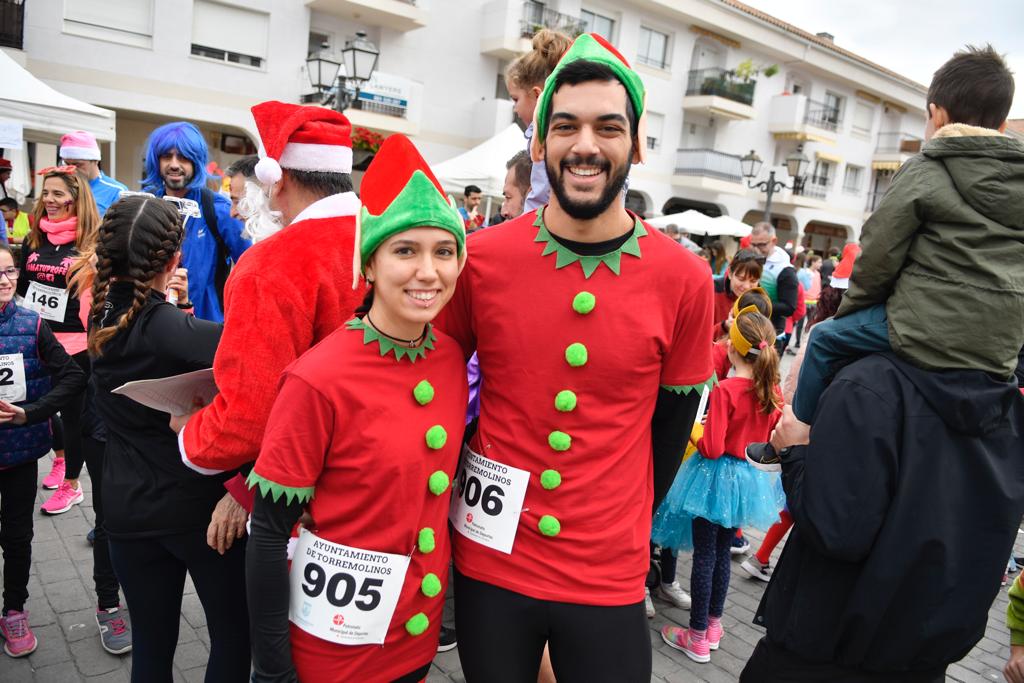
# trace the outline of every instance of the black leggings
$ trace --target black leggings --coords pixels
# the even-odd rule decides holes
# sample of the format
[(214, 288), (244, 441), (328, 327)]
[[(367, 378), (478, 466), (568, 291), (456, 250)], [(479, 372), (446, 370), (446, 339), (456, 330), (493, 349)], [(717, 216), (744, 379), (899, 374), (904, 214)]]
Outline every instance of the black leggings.
[(82, 442), (85, 458), (92, 480), (92, 500), (95, 517), (95, 536), (93, 548), (93, 576), (99, 609), (108, 609), (119, 606), (119, 586), (110, 557), (107, 534), (104, 527), (105, 518), (102, 501), (102, 480), (104, 443), (91, 437), (83, 436)]
[[(84, 390), (73, 398), (61, 409), (59, 418), (56, 414), (51, 418), (55, 434), (54, 449), (59, 451), (62, 446), (65, 453), (65, 479), (78, 479), (85, 461), (82, 443), (83, 422), (82, 418), (85, 396)], [(71, 356), (85, 373), (88, 379), (91, 371), (91, 365), (87, 350)], [(93, 475), (98, 477), (99, 473)]]
[(549, 644), (552, 666), (559, 683), (647, 683), (651, 679), (652, 665), (651, 641), (643, 602), (621, 606), (594, 606), (535, 599), (469, 578), (456, 571), (455, 623), (459, 636), (459, 657), (467, 683), (536, 683), (545, 642)]
[(133, 653), (131, 678), (134, 683), (171, 683), (172, 665), (178, 637), (182, 598), (186, 572), (191, 575), (204, 610), (210, 635), (210, 651), (205, 678), (208, 683), (243, 683), (250, 678), (250, 646), (244, 575), (245, 539), (238, 539), (222, 557), (206, 544), (206, 529), (181, 534), (135, 540), (109, 539), (111, 558), (131, 612)]
[(31, 544), (33, 537), (33, 521), (38, 472), (37, 461), (35, 460), (0, 471), (0, 546), (3, 552), (3, 610), (23, 611), (28, 595), (28, 585), (31, 562)]
[(690, 588), (692, 601), (689, 626), (696, 630), (706, 630), (708, 626), (708, 617), (722, 617), (731, 574), (731, 543), (737, 529), (727, 529), (700, 517), (693, 517), (692, 522), (693, 551)]

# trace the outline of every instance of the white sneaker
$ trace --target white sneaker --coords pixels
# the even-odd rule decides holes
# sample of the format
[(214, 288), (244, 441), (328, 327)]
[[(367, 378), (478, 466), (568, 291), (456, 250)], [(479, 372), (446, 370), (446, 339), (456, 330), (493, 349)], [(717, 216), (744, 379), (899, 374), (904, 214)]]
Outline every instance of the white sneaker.
[(652, 619), (656, 614), (655, 608), (652, 600), (649, 588), (645, 587), (645, 595), (644, 599), (645, 611), (647, 618)]
[(658, 596), (681, 609), (690, 609), (691, 605), (691, 597), (683, 590), (678, 582), (674, 582), (670, 584), (660, 583), (658, 589)]
[(750, 556), (740, 566), (752, 577), (767, 583), (771, 578), (771, 569), (769, 565), (763, 565), (755, 556)]

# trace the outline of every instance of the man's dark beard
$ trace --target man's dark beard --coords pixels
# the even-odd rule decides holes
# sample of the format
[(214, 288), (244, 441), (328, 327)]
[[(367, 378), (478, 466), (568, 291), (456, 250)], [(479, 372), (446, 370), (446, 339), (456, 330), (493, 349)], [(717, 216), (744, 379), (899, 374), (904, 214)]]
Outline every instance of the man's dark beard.
[[(177, 190), (183, 189), (189, 186), (195, 175), (184, 174), (182, 181), (172, 181), (166, 176), (163, 177), (165, 188)], [(179, 187), (174, 184), (181, 182)]]
[[(545, 161), (545, 168), (549, 183), (558, 200), (560, 207), (571, 217), (578, 220), (590, 220), (600, 215), (617, 199), (623, 188), (633, 160), (633, 150), (630, 149), (628, 159), (618, 174), (611, 175), (611, 164), (605, 159), (597, 157), (568, 157), (559, 163), (561, 173), (557, 174), (550, 164)], [(596, 167), (610, 174), (608, 182), (601, 194), (595, 201), (576, 201), (569, 197), (564, 184), (564, 178), (569, 166), (587, 166)]]

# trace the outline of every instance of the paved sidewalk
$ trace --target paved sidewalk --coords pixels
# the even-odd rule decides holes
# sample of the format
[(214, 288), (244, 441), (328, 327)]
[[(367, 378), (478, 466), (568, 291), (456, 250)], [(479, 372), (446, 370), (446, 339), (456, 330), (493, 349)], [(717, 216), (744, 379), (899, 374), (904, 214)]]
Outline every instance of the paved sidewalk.
[[(35, 654), (15, 660), (0, 653), (0, 680), (4, 683), (59, 683), (70, 682), (109, 683), (129, 681), (130, 655), (120, 657), (109, 655), (101, 648), (95, 618), (95, 596), (92, 586), (92, 550), (85, 537), (93, 522), (89, 476), (83, 472), (86, 502), (55, 518), (36, 513), (32, 572), (29, 585), (30, 622), (40, 642)], [(766, 584), (748, 579), (735, 560), (723, 623), (726, 631), (720, 650), (712, 654), (712, 664), (698, 665), (663, 643), (658, 630), (665, 624), (687, 625), (688, 613), (655, 599), (658, 614), (651, 622), (654, 681), (674, 683), (705, 681), (714, 683), (735, 681), (763, 631), (750, 623)], [(986, 635), (965, 659), (949, 668), (947, 680), (968, 683), (1004, 680), (1000, 672), (1009, 654), (1009, 634), (1005, 627), (1006, 591), (1001, 591), (990, 610)], [(204, 615), (190, 580), (186, 585), (174, 671), (174, 681), (203, 681), (209, 642)], [(427, 683), (464, 683), (456, 650), (437, 655)], [(688, 588), (690, 567), (689, 554), (680, 556), (678, 575), (680, 583)], [(40, 460), (40, 480), (49, 471), (50, 459)], [(1015, 554), (1024, 555), (1024, 535), (1018, 537)], [(50, 493), (40, 490), (37, 499), (40, 505)], [(761, 536), (752, 532), (749, 537), (755, 548)]]

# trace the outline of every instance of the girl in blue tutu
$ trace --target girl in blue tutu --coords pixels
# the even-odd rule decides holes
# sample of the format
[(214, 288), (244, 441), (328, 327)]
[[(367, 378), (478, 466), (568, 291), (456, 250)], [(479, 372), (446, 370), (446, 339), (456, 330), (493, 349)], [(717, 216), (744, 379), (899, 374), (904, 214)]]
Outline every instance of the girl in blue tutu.
[(731, 572), (730, 545), (738, 527), (754, 527), (766, 530), (777, 521), (785, 499), (777, 474), (758, 471), (743, 456), (747, 443), (767, 440), (781, 416), (782, 397), (779, 388), (779, 357), (774, 347), (775, 333), (772, 322), (750, 305), (739, 312), (730, 330), (728, 354), (736, 375), (721, 381), (711, 394), (703, 436), (696, 444), (697, 452), (685, 461), (655, 516), (651, 539), (657, 544), (676, 550), (692, 550), (691, 596), (692, 602), (689, 628), (663, 627), (662, 639), (698, 663), (710, 662), (710, 650), (717, 649), (723, 634), (721, 620)]

